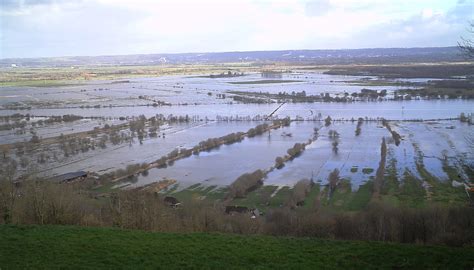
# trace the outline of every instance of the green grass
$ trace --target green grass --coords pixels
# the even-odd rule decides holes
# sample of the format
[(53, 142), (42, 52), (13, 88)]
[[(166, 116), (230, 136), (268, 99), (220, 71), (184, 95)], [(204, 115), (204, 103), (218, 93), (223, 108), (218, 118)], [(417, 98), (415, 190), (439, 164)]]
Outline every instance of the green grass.
[(373, 181), (369, 181), (369, 182), (359, 186), (358, 190), (354, 193), (353, 194), (351, 199), (348, 204), (347, 202), (346, 208), (347, 210), (354, 211), (361, 210), (367, 206), (367, 205), (370, 201), (372, 197)]
[(463, 164), (462, 167), (467, 175), (468, 179), (470, 179), (470, 182), (473, 183), (474, 183), (474, 168), (471, 168), (470, 166)]
[(221, 200), (225, 197), (227, 192), (227, 188), (218, 187), (214, 185), (210, 186), (206, 186), (199, 184), (195, 184), (191, 186), (178, 192), (174, 192), (175, 190), (165, 193), (168, 195), (175, 197), (179, 200), (185, 202), (189, 202), (193, 200), (199, 199), (203, 199), (205, 200), (215, 202), (213, 201)]
[(314, 208), (316, 199), (317, 199), (320, 193), (320, 185), (318, 184), (313, 185), (313, 186), (308, 194), (305, 199), (305, 202), (303, 207), (306, 209), (310, 209)]
[(450, 181), (443, 181), (435, 177), (427, 171), (425, 167), (421, 164), (417, 164), (418, 171), (423, 179), (432, 185), (432, 200), (436, 202), (440, 202), (446, 204), (453, 204), (462, 205), (468, 203), (468, 198), (465, 192), (464, 187), (458, 187), (456, 188), (451, 185), (451, 180), (461, 181), (463, 180), (459, 180), (458, 174), (456, 173), (456, 169), (449, 166), (444, 165), (443, 168), (450, 178)]
[(289, 187), (285, 187), (287, 186), (283, 187), (269, 200), (269, 207), (273, 207), (277, 208), (285, 205), (292, 194), (292, 189)]
[(16, 86), (19, 87), (27, 86), (32, 87), (52, 87), (71, 86), (75, 86), (84, 84), (78, 81), (55, 80), (28, 80), (26, 81), (22, 81), (4, 82), (0, 82), (0, 87)]
[[(360, 185), (358, 190), (352, 193), (352, 185), (349, 179), (343, 179), (336, 189), (328, 201), (326, 196), (322, 201), (323, 206), (329, 209), (339, 211), (356, 211), (361, 210), (368, 204), (372, 197), (372, 191), (373, 181), (368, 181), (366, 184)], [(328, 192), (327, 187), (325, 192)]]
[(121, 183), (110, 182), (108, 182), (93, 188), (92, 191), (95, 193), (101, 194), (102, 193), (108, 193), (114, 191), (114, 189), (113, 187)]
[(425, 198), (426, 192), (422, 186), (422, 182), (407, 171), (404, 174), (402, 183), (400, 186), (399, 191), (396, 195), (401, 204), (412, 207), (421, 207), (425, 205)]
[(266, 210), (268, 207), (271, 197), (272, 193), (279, 187), (275, 186), (263, 186), (261, 187), (256, 189), (251, 192), (248, 193), (245, 198), (234, 199), (231, 204), (241, 206), (245, 206), (251, 208), (257, 208), (261, 210)]
[(323, 205), (329, 208), (333, 209), (342, 210), (347, 202), (350, 198), (352, 194), (350, 181), (346, 180), (342, 180), (340, 184), (337, 187), (331, 196), (329, 200), (325, 199), (323, 201)]
[(311, 238), (289, 238), (265, 236), (243, 236), (223, 234), (189, 233), (155, 233), (104, 228), (95, 228), (60, 226), (4, 226), (0, 227), (0, 269), (59, 269), (70, 268), (93, 269), (105, 268), (110, 269), (391, 269), (395, 268), (420, 269), (472, 269), (474, 262), (474, 248), (452, 248), (440, 246), (424, 246), (375, 242), (322, 240)]
[(400, 192), (399, 189), (399, 181), (396, 168), (398, 163), (393, 158), (389, 160), (389, 166), (386, 167), (386, 173), (384, 177), (384, 181), (381, 192), (381, 200), (394, 206), (397, 207), (400, 205), (399, 197), (398, 196)]

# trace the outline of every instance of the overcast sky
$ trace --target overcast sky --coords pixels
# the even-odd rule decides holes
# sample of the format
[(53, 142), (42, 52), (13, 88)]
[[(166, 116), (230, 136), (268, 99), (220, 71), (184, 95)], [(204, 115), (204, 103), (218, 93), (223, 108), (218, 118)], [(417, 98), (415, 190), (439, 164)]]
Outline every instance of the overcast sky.
[(194, 1), (176, 0), (24, 0), (0, 0), (0, 58), (87, 55), (141, 54), (146, 53), (201, 52), (299, 49), (329, 49), (352, 48), (453, 46), (466, 31), (469, 21), (474, 19), (474, 0), (315, 0), (311, 1), (219, 0)]

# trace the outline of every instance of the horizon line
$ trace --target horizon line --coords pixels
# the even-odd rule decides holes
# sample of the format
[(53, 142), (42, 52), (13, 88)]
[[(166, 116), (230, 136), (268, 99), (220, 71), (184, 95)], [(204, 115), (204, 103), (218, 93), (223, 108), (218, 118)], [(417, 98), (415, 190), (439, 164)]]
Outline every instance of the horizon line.
[(120, 54), (109, 54), (87, 55), (73, 55), (51, 56), (25, 57), (14, 57), (0, 58), (0, 61), (10, 60), (25, 59), (45, 59), (64, 58), (87, 57), (105, 57), (128, 56), (153, 55), (168, 55), (191, 54), (207, 54), (230, 53), (242, 53), (265, 52), (276, 52), (299, 51), (348, 51), (365, 50), (388, 49), (426, 49), (449, 48), (454, 48), (459, 46), (453, 45), (451, 46), (434, 46), (412, 47), (372, 47), (356, 48), (348, 49), (350, 48), (328, 49), (290, 49), (268, 50), (238, 50), (232, 51), (194, 52), (182, 52), (160, 53), (142, 53)]

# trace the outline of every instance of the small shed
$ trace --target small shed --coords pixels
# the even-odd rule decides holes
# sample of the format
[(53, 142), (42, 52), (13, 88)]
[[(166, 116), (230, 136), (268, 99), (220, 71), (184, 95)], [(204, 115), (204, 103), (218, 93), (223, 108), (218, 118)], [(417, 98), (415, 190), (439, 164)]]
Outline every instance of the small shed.
[(260, 216), (261, 215), (262, 215), (260, 211), (258, 210), (260, 209), (255, 208), (250, 211), (251, 215), (251, 218), (254, 219)]
[(174, 197), (170, 196), (166, 196), (164, 199), (164, 201), (168, 206), (176, 208), (177, 207), (181, 204), (178, 199), (177, 199)]

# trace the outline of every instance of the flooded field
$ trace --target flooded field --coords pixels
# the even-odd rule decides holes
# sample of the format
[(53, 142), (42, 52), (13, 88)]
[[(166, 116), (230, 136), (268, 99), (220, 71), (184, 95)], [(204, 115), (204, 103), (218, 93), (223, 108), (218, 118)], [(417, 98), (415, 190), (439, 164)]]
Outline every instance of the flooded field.
[[(172, 76), (95, 81), (80, 84), (52, 87), (3, 87), (0, 97), (1, 130), (0, 137), (4, 157), (12, 157), (1, 166), (6, 171), (13, 166), (15, 179), (36, 175), (47, 178), (75, 171), (87, 171), (99, 179), (112, 179), (111, 188), (138, 188), (172, 180), (166, 188), (167, 192), (183, 192), (198, 186), (218, 190), (227, 188), (242, 175), (260, 170), (263, 174), (262, 183), (274, 193), (286, 192), (304, 178), (323, 187), (329, 185), (330, 175), (336, 171), (340, 179), (347, 182), (353, 192), (376, 181), (378, 170), (397, 178), (401, 186), (403, 177), (412, 176), (425, 184), (427, 175), (447, 183), (469, 181), (474, 167), (474, 136), (472, 126), (459, 118), (462, 113), (469, 116), (474, 112), (474, 102), (470, 99), (451, 98), (427, 99), (414, 96), (407, 100), (395, 100), (398, 90), (416, 89), (433, 80), (428, 78), (379, 80), (376, 76), (350, 76), (325, 74), (321, 71), (286, 72), (276, 79), (263, 78), (259, 72), (229, 77), (212, 78), (206, 75)], [(290, 97), (324, 97), (328, 101), (306, 102), (280, 100), (281, 96)], [(358, 98), (365, 89), (383, 94), (374, 99)], [(287, 118), (291, 123), (287, 126), (272, 126), (272, 120)], [(299, 154), (289, 157), (290, 149), (297, 144), (305, 145)], [(255, 134), (251, 131), (261, 124), (268, 124), (268, 130)], [(222, 138), (227, 135), (240, 138), (223, 143)], [(338, 102), (338, 97), (356, 97), (350, 101)], [(203, 147), (203, 141), (214, 139), (211, 147)]]
[[(256, 93), (300, 93), (304, 91), (306, 95), (321, 95), (326, 93), (333, 97), (356, 93), (366, 88), (377, 91), (386, 90), (388, 99), (397, 89), (415, 87), (402, 85), (365, 86), (347, 82), (361, 80), (358, 76), (327, 75), (320, 72), (284, 74), (282, 80), (299, 81), (287, 83), (258, 83), (261, 78), (259, 73), (230, 78), (214, 78), (194, 76), (169, 76), (153, 78), (144, 78), (116, 81), (95, 81), (85, 84), (69, 86), (47, 87), (3, 87), (0, 97), (0, 115), (10, 115), (15, 113), (45, 116), (71, 114), (101, 117), (120, 117), (144, 115), (148, 117), (158, 114), (169, 115), (187, 115), (213, 119), (219, 117), (269, 115), (278, 107), (277, 100), (266, 99), (267, 104), (255, 104), (235, 101), (233, 91)], [(336, 118), (381, 117), (388, 119), (418, 119), (451, 118), (457, 117), (462, 112), (472, 112), (472, 102), (458, 99), (440, 100), (415, 100), (376, 102), (336, 102), (290, 103), (285, 104), (274, 114), (280, 116), (312, 118), (320, 114), (324, 116), (329, 115)], [(232, 82), (255, 82), (251, 84), (232, 84)], [(416, 78), (413, 83), (420, 82)]]
[[(203, 76), (168, 76), (152, 78), (136, 78), (128, 80), (110, 81), (92, 81), (86, 84), (54, 87), (4, 87), (0, 96), (0, 105), (5, 106), (57, 107), (66, 106), (91, 106), (100, 105), (104, 106), (135, 105), (147, 104), (147, 101), (158, 100), (174, 105), (183, 104), (211, 104), (228, 103), (231, 99), (219, 98), (211, 94), (222, 93), (229, 91), (265, 92), (271, 93), (288, 92), (288, 93), (305, 91), (309, 95), (328, 93), (335, 95), (357, 92), (364, 88), (369, 88), (373, 90), (386, 90), (390, 93), (403, 87), (401, 86), (374, 86), (366, 87), (353, 84), (347, 81), (355, 81), (363, 77), (355, 76), (325, 75), (321, 72), (309, 72), (305, 73), (283, 73), (281, 80), (290, 81), (286, 83), (265, 83), (262, 79), (260, 73), (251, 73), (247, 75), (230, 78), (211, 78)], [(146, 96), (148, 99), (140, 99), (139, 96)]]
[[(209, 185), (214, 185), (225, 186), (230, 184), (239, 176), (243, 173), (271, 167), (274, 163), (277, 156), (281, 156), (296, 143), (303, 142), (309, 139), (315, 127), (320, 127), (320, 123), (308, 122), (303, 122), (299, 123), (295, 123), (290, 126), (271, 131), (256, 137), (247, 138), (240, 142), (235, 144), (222, 146), (215, 150), (204, 152), (186, 159), (175, 162), (173, 166), (161, 169), (153, 169), (149, 171), (149, 175), (139, 177), (134, 185), (143, 185), (165, 179), (179, 179), (179, 183), (180, 187), (184, 187), (198, 183)], [(291, 137), (286, 135), (291, 133)]]

